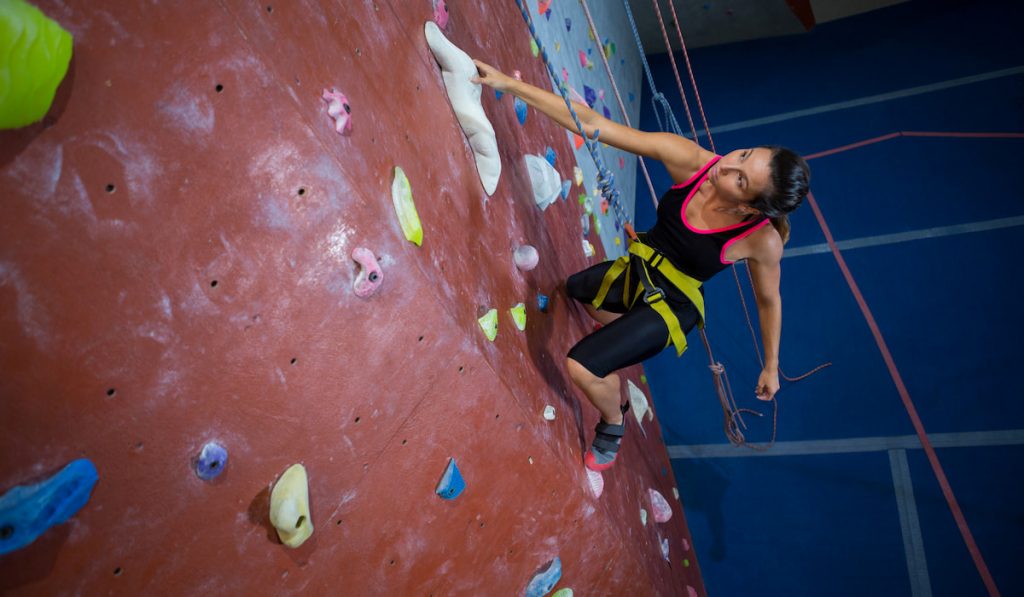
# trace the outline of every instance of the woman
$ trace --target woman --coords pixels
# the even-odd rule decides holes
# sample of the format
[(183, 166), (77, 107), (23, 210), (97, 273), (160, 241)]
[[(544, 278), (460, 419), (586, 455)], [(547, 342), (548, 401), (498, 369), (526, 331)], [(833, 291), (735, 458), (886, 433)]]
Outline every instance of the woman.
[[(653, 357), (671, 343), (680, 355), (686, 346), (685, 334), (703, 322), (703, 292), (700, 284), (733, 262), (746, 259), (753, 278), (766, 360), (755, 389), (758, 399), (771, 400), (779, 389), (778, 355), (781, 326), (780, 263), (789, 229), (786, 215), (799, 205), (808, 192), (809, 169), (804, 159), (785, 147), (765, 146), (737, 150), (720, 157), (683, 137), (668, 133), (647, 133), (612, 122), (583, 104), (572, 102), (588, 137), (600, 129), (600, 140), (613, 147), (661, 161), (676, 183), (660, 200), (655, 226), (630, 245), (630, 256), (598, 264), (571, 276), (567, 282), (568, 294), (584, 305), (590, 315), (604, 326), (577, 343), (568, 353), (567, 368), (571, 378), (602, 415), (593, 445), (584, 458), (587, 467), (601, 472), (613, 465), (624, 430), (625, 407), (620, 407), (620, 378), (611, 372)], [(516, 96), (572, 132), (578, 132), (562, 97), (512, 78), (476, 59), (478, 74), (473, 81)]]

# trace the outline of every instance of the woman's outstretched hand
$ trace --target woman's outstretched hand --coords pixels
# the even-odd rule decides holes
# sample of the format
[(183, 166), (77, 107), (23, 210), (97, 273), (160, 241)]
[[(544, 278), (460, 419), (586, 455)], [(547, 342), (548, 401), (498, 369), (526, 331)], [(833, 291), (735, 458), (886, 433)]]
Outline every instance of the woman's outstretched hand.
[(487, 85), (496, 90), (505, 92), (508, 88), (513, 79), (509, 77), (497, 69), (479, 60), (473, 60), (478, 70), (478, 75), (471, 78), (471, 82), (478, 84), (482, 84)]
[(779, 376), (777, 370), (764, 369), (760, 375), (758, 381), (755, 391), (757, 398), (763, 401), (771, 401), (780, 388)]

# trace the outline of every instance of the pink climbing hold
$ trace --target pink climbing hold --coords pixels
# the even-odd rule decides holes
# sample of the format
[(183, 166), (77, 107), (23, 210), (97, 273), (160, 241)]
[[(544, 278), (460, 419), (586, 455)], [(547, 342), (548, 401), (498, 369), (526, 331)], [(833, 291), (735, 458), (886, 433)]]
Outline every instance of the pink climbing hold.
[(599, 472), (588, 469), (586, 469), (589, 485), (596, 499), (601, 497), (604, 487), (603, 475)]
[(433, 19), (434, 21), (440, 29), (445, 29), (448, 22), (449, 16), (447, 5), (445, 0), (433, 0)]
[(586, 53), (580, 49), (579, 54), (579, 58), (581, 66), (585, 68), (587, 65), (588, 59)]
[(338, 133), (345, 135), (349, 133), (352, 129), (351, 114), (351, 110), (346, 96), (332, 88), (330, 91), (324, 89), (322, 97), (328, 104), (327, 112), (335, 121), (335, 128)]
[(672, 517), (672, 510), (666, 499), (655, 489), (649, 489), (649, 495), (652, 505), (654, 520), (659, 523), (667, 522)]
[(563, 67), (562, 70), (562, 74), (563, 82), (568, 82), (569, 78), (569, 73), (565, 67)]
[(358, 247), (353, 250), (352, 257), (361, 267), (354, 284), (354, 293), (361, 298), (367, 298), (376, 292), (383, 280), (383, 273), (375, 256), (369, 249)]
[(620, 169), (624, 169), (625, 164), (625, 160), (624, 159), (621, 155), (618, 159), (619, 163), (619, 167)]
[(522, 78), (521, 71), (517, 70), (513, 70), (513, 78), (518, 81), (522, 81)]
[(689, 542), (686, 538), (682, 538), (682, 543), (684, 551), (688, 551), (690, 550), (690, 546)]
[(604, 89), (599, 89), (598, 92), (598, 98), (599, 100), (603, 101), (605, 96), (605, 92)]
[(697, 592), (692, 586), (687, 585), (687, 589), (688, 597), (698, 597), (698, 593)]
[(538, 14), (541, 15), (545, 14), (549, 10), (552, 0), (538, 0)]

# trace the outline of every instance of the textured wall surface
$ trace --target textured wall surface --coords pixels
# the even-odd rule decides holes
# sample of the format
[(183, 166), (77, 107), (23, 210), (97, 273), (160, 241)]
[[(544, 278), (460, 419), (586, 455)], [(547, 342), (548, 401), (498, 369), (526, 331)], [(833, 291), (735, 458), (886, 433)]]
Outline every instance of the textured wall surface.
[[(45, 2), (38, 5), (76, 37), (72, 65), (47, 118), (30, 128), (0, 133), (0, 426), (0, 489), (37, 482), (79, 456), (95, 461), (100, 479), (83, 510), (24, 549), (0, 558), (0, 591), (16, 594), (468, 594), (517, 594), (555, 556), (562, 558), (562, 586), (587, 595), (704, 594), (658, 422), (630, 420), (620, 462), (604, 476), (604, 494), (595, 499), (580, 462), (598, 415), (564, 375), (564, 353), (593, 326), (582, 310), (566, 301), (561, 281), (591, 263), (580, 250), (582, 210), (576, 200), (560, 201), (541, 213), (533, 204), (523, 156), (553, 146), (562, 178), (573, 178), (569, 137), (536, 112), (520, 127), (509, 99), (484, 92), (484, 107), (495, 127), (504, 168), (496, 193), (487, 199), (421, 30), (432, 11), (430, 1), (174, 2)], [(452, 2), (448, 37), (472, 55), (519, 66), (526, 81), (548, 83), (514, 2)], [(273, 480), (296, 461), (308, 468), (314, 535), (296, 551), (281, 545), (267, 519)], [(407, 172), (425, 232), (422, 248), (405, 241), (389, 197), (394, 166)], [(357, 269), (349, 254), (360, 245), (376, 252), (386, 277), (377, 295), (361, 300), (351, 292)], [(191, 465), (202, 444), (215, 438), (231, 453), (224, 473), (210, 484), (196, 477)], [(331, 86), (348, 95), (355, 123), (350, 137), (336, 134), (320, 93)], [(443, 501), (433, 493), (449, 457), (456, 458), (468, 487), (456, 501)], [(675, 514), (668, 523), (640, 522), (649, 487), (668, 497)], [(511, 249), (524, 242), (538, 247), (542, 264), (524, 275), (513, 266)], [(490, 307), (500, 311), (497, 341), (486, 340), (476, 320)], [(528, 305), (527, 331), (517, 332), (507, 310), (520, 301)], [(538, 291), (552, 296), (549, 314), (535, 308)], [(623, 374), (644, 389), (639, 366)], [(540, 414), (549, 403), (559, 415), (549, 423)]]

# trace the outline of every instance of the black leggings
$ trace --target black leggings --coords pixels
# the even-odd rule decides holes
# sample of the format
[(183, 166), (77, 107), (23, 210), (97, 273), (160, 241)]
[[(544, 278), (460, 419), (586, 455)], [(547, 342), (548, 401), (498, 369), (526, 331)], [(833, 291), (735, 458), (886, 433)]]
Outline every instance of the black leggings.
[[(660, 353), (669, 344), (669, 330), (662, 317), (640, 298), (630, 309), (623, 301), (625, 278), (623, 274), (612, 285), (600, 309), (624, 315), (580, 340), (568, 353), (568, 357), (577, 361), (595, 376), (602, 378), (614, 371), (639, 363)], [(605, 274), (615, 261), (606, 261), (570, 276), (567, 281), (567, 291), (570, 297), (582, 303), (590, 304), (596, 296)], [(669, 298), (667, 303), (678, 318), (683, 332), (688, 334), (698, 321), (699, 315), (697, 309), (690, 301)], [(662, 284), (662, 280), (655, 280), (655, 284)]]

